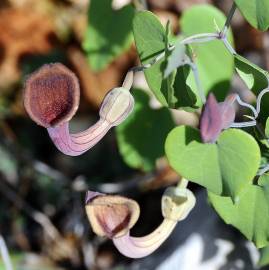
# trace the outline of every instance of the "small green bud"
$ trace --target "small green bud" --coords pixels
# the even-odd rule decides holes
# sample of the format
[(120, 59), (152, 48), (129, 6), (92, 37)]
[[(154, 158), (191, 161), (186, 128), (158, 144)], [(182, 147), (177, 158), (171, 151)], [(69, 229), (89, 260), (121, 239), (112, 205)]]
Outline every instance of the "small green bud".
[(115, 88), (110, 91), (105, 97), (99, 112), (100, 117), (105, 120), (109, 122), (110, 124), (114, 126), (118, 125), (125, 120), (132, 111), (134, 107), (134, 101), (133, 97), (128, 90), (122, 87), (118, 88)]
[(163, 217), (169, 219), (169, 220), (180, 221), (186, 218), (195, 205), (196, 201), (194, 194), (188, 189), (184, 188), (172, 187), (168, 187), (170, 188), (167, 188), (163, 196), (162, 197), (162, 211)]

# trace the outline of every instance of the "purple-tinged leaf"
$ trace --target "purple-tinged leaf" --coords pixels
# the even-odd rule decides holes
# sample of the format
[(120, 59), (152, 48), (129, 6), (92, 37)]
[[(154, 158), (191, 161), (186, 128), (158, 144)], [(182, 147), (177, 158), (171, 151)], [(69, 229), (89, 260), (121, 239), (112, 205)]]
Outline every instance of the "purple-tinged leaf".
[(217, 139), (222, 129), (222, 116), (220, 108), (215, 97), (212, 93), (210, 93), (207, 100), (202, 113), (200, 120), (200, 132), (202, 140), (205, 143), (214, 143)]
[(226, 129), (229, 128), (234, 121), (235, 119), (235, 115), (236, 113), (233, 104), (236, 98), (235, 95), (232, 94), (227, 97), (224, 102), (219, 103), (219, 107), (221, 112), (222, 118), (222, 129)]

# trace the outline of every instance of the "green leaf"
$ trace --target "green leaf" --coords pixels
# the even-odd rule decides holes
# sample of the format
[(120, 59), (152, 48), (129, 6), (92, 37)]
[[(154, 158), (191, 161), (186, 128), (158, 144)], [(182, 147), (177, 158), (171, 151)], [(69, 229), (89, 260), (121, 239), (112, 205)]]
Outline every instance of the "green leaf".
[(247, 184), (251, 182), (256, 174), (260, 164), (260, 159), (261, 159), (259, 146), (253, 137), (247, 133), (241, 130), (237, 129), (230, 129), (223, 132), (220, 136), (217, 142), (217, 145), (219, 153), (219, 162), (222, 176), (223, 180), (223, 195), (230, 195), (234, 198)]
[[(149, 63), (159, 54), (165, 51), (166, 47), (166, 34), (165, 30), (160, 22), (156, 16), (152, 13), (148, 11), (143, 11), (136, 14), (133, 21), (133, 29), (134, 37), (139, 56), (142, 64), (145, 65)], [(145, 74), (148, 85), (162, 105), (169, 107), (168, 98), (169, 92), (174, 91), (169, 87), (167, 85), (169, 78), (163, 80), (163, 68), (165, 64), (164, 59), (163, 59), (145, 71)]]
[(132, 22), (134, 14), (134, 9), (131, 5), (127, 5), (119, 10), (113, 10), (111, 4), (112, 0), (91, 0), (88, 13), (88, 26), (83, 44), (83, 47), (87, 54), (91, 68), (95, 71), (99, 71), (105, 68), (116, 58), (125, 51), (128, 50), (132, 42)]
[(246, 186), (244, 190), (240, 193), (237, 200), (233, 203), (230, 197), (226, 197), (218, 196), (212, 193), (209, 193), (209, 198), (213, 206), (218, 213), (221, 217), (227, 224), (231, 224), (243, 233), (249, 240), (253, 241), (258, 248), (266, 247), (269, 243), (269, 201), (268, 192), (266, 191), (269, 186), (269, 180), (268, 176), (262, 176), (262, 178), (266, 177), (268, 179), (259, 179), (259, 186), (255, 185), (250, 185)]
[(266, 77), (268, 73), (262, 69), (245, 58), (239, 55), (235, 55), (235, 68), (239, 75), (246, 84), (249, 89), (253, 91), (256, 95), (268, 86), (268, 82), (267, 77)]
[[(167, 58), (170, 54), (166, 52), (166, 57), (156, 63), (145, 71), (145, 76), (148, 84), (155, 96), (163, 106), (172, 108), (187, 107), (193, 108), (196, 101), (195, 96), (189, 87), (186, 86), (185, 74), (189, 72), (185, 66), (179, 68), (180, 75), (174, 72), (164, 79), (164, 71), (167, 65)], [(144, 65), (151, 63), (158, 55), (167, 50), (167, 33), (158, 19), (154, 14), (148, 11), (144, 11), (136, 13), (133, 23), (133, 30), (136, 46), (141, 63)]]
[[(223, 99), (228, 91), (233, 73), (234, 69), (234, 63), (233, 58), (224, 46), (218, 39), (207, 43), (191, 45), (194, 55), (194, 60), (198, 67), (200, 78), (206, 94), (212, 90), (218, 99)], [(200, 33), (212, 33), (216, 32), (215, 23), (221, 28), (225, 23), (226, 18), (222, 12), (216, 8), (210, 5), (195, 5), (183, 13), (180, 22), (181, 30), (185, 36), (189, 36)], [(187, 83), (192, 89), (196, 89), (195, 81), (192, 73), (190, 73)], [(233, 39), (230, 30), (228, 36), (230, 42), (233, 43)], [(197, 90), (196, 91), (196, 95), (198, 95)]]
[(217, 148), (215, 144), (203, 144), (201, 141), (199, 131), (190, 127), (185, 126), (177, 127), (170, 132), (166, 140), (165, 147), (165, 151), (169, 162), (172, 167), (182, 176), (190, 181), (197, 183), (218, 194), (222, 193), (222, 186), (219, 169)]
[(174, 81), (174, 85), (175, 91), (176, 96), (180, 96), (181, 97), (177, 99), (176, 106), (174, 107), (183, 109), (186, 111), (193, 111), (198, 108), (195, 106), (197, 99), (196, 95), (194, 93), (191, 88), (187, 85), (186, 81), (188, 76), (190, 72), (190, 67), (186, 65), (182, 66), (177, 69), (176, 76)]
[(185, 46), (181, 44), (181, 40), (178, 40), (175, 45), (175, 48), (169, 56), (168, 55), (167, 61), (167, 65), (164, 72), (164, 77), (166, 78), (174, 71), (179, 67), (183, 65), (184, 65), (185, 55), (185, 50), (186, 52)]
[(181, 126), (172, 130), (167, 137), (165, 145), (165, 151), (170, 165), (182, 176), (190, 181), (194, 182), (203, 186), (214, 193), (231, 196), (235, 199), (239, 192), (252, 181), (259, 167), (260, 161), (260, 150), (254, 138), (241, 130), (231, 129), (222, 132), (216, 144), (203, 144), (200, 137), (199, 130), (189, 127)]
[(269, 264), (269, 246), (267, 246), (261, 249), (260, 250), (260, 256), (258, 264), (261, 267), (263, 267)]
[(268, 29), (269, 25), (269, 15), (268, 17), (269, 11), (269, 1), (267, 0), (235, 0), (235, 2), (237, 6), (243, 15), (250, 24), (254, 27), (260, 30), (265, 31)]
[[(245, 83), (250, 90), (257, 96), (261, 91), (268, 87), (268, 80), (269, 76), (267, 72), (262, 69), (243, 57), (239, 55), (235, 55), (235, 64), (236, 70), (241, 78)], [(269, 99), (269, 94), (265, 94), (262, 99), (261, 108), (261, 112), (260, 117), (264, 122), (268, 115)]]
[(168, 109), (164, 108), (158, 109), (151, 109), (149, 106), (149, 98), (146, 93), (138, 89), (134, 89), (133, 92), (135, 100), (135, 107), (133, 113), (120, 125), (116, 127), (116, 132), (119, 150), (124, 160), (130, 167), (144, 170), (145, 171), (152, 171), (155, 167), (156, 160), (164, 155), (164, 145), (165, 139), (168, 133), (175, 125)]

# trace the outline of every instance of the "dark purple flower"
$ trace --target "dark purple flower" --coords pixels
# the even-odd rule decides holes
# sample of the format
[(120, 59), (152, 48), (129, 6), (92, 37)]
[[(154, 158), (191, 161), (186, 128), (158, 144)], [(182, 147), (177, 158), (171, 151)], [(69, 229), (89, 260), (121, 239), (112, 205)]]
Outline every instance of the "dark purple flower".
[(60, 63), (56, 63), (43, 66), (37, 71), (29, 76), (25, 84), (24, 97), (24, 106), (30, 117), (38, 124), (46, 128), (52, 140), (58, 149), (65, 154), (75, 156), (82, 154), (88, 150), (101, 140), (110, 129), (112, 127), (118, 125), (127, 118), (132, 111), (134, 106), (134, 100), (129, 91), (132, 83), (133, 73), (128, 73), (129, 75), (125, 81), (123, 87), (115, 88), (108, 92), (104, 99), (101, 107), (99, 111), (100, 118), (98, 122), (84, 131), (74, 134), (70, 134), (69, 129), (69, 122), (78, 109), (80, 93), (79, 83), (76, 75)]
[(156, 250), (170, 235), (178, 222), (185, 219), (193, 208), (195, 206), (196, 200), (192, 192), (185, 188), (173, 187), (169, 187), (162, 197), (162, 212), (164, 219), (162, 223), (151, 233), (142, 237), (134, 237), (130, 236), (130, 229), (134, 226), (138, 219), (140, 212), (139, 205), (134, 200), (116, 195), (111, 195), (101, 194), (97, 192), (88, 191), (86, 197), (86, 212), (93, 231), (100, 236), (105, 236), (113, 240), (113, 242), (117, 249), (124, 255), (131, 258), (141, 258), (147, 256)]

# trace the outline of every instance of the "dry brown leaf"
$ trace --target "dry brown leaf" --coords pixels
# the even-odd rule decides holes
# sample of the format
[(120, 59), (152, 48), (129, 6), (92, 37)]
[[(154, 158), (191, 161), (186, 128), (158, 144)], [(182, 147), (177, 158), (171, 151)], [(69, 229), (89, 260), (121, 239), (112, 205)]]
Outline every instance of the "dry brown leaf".
[(263, 33), (252, 27), (248, 24), (245, 21), (240, 27), (236, 27), (233, 32), (235, 37), (236, 43), (236, 50), (241, 54), (246, 52), (247, 51), (262, 50), (263, 46)]
[(142, 181), (140, 185), (141, 190), (145, 191), (154, 190), (172, 185), (177, 184), (181, 177), (169, 166), (169, 165), (166, 158), (160, 158), (157, 163), (157, 172), (151, 177), (145, 181)]
[(201, 4), (210, 4), (213, 2), (210, 0), (187, 0), (189, 1), (183, 0), (177, 0), (175, 4), (175, 6), (176, 6), (178, 10), (182, 11), (189, 8), (194, 5)]
[(58, 262), (69, 261), (72, 265), (77, 267), (77, 266), (81, 265), (81, 258), (79, 253), (80, 251), (80, 240), (73, 234), (69, 234), (67, 235), (59, 238), (54, 241), (52, 241), (49, 239), (45, 239), (44, 251), (48, 254), (49, 258), (56, 262)]
[(132, 64), (136, 58), (135, 54), (133, 49), (119, 57), (108, 68), (103, 71), (96, 73), (92, 71), (85, 56), (81, 50), (75, 47), (72, 47), (67, 51), (68, 57), (74, 68), (75, 72), (78, 76), (80, 80), (81, 89), (88, 102), (96, 108), (98, 108), (107, 92), (113, 88), (120, 86), (127, 70)]
[(169, 11), (161, 10), (153, 10), (154, 13), (159, 17), (160, 21), (164, 27), (165, 27), (168, 21), (169, 21), (171, 29), (172, 29), (173, 33), (177, 33), (179, 29), (179, 20), (178, 16), (177, 16), (173, 13)]
[(183, 0), (148, 0), (148, 4), (149, 3), (151, 8), (156, 9), (170, 10), (173, 11), (177, 12), (181, 12), (186, 9), (192, 6), (192, 5), (199, 4), (211, 3), (213, 1), (209, 0), (187, 0), (189, 1)]
[(0, 67), (0, 89), (4, 89), (19, 80), (20, 76), (19, 62), (22, 56), (26, 54), (37, 54), (48, 53), (52, 47), (49, 37), (53, 34), (53, 26), (49, 17), (31, 11), (33, 10), (7, 8), (7, 9), (0, 10), (0, 29), (2, 29), (0, 37), (1, 58)]

